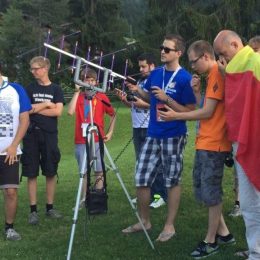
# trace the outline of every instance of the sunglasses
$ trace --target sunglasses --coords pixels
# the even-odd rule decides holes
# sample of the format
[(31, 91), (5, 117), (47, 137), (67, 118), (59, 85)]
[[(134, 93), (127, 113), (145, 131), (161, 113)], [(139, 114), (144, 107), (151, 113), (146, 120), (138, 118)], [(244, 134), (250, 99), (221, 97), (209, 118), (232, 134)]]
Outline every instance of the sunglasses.
[(163, 49), (166, 54), (170, 53), (170, 51), (172, 51), (177, 52), (178, 50), (177, 49), (173, 49), (166, 47), (165, 47), (162, 45), (159, 47), (162, 52)]

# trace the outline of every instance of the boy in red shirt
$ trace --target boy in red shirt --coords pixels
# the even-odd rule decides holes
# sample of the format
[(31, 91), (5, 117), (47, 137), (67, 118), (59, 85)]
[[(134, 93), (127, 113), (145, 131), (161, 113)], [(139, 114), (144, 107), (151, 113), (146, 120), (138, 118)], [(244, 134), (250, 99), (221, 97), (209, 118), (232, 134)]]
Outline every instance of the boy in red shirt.
[[(72, 116), (75, 112), (76, 117), (75, 126), (75, 156), (78, 162), (79, 170), (81, 170), (83, 162), (84, 151), (86, 147), (86, 131), (87, 125), (91, 123), (90, 113), (90, 109), (89, 107), (90, 103), (88, 97), (93, 94), (91, 90), (80, 91), (80, 86), (75, 85), (75, 91), (73, 96), (68, 106), (68, 114)], [(115, 124), (115, 113), (114, 109), (111, 104), (109, 99), (104, 93), (96, 92), (92, 97), (92, 106), (93, 122), (97, 125), (101, 135), (105, 142), (109, 141), (112, 137), (113, 132)], [(95, 147), (97, 159), (96, 162), (96, 168), (94, 169), (96, 178), (96, 189), (100, 189), (103, 188), (103, 180), (102, 175), (103, 175), (99, 145), (99, 139), (97, 134), (95, 132)], [(97, 73), (92, 69), (88, 68), (87, 70), (81, 72), (81, 80), (86, 83), (90, 85), (97, 86)], [(110, 125), (107, 134), (104, 133), (104, 118), (106, 114), (110, 117)], [(84, 179), (82, 194), (82, 198), (80, 206), (84, 204), (87, 185), (86, 176), (85, 174)], [(84, 170), (86, 173), (86, 166)]]

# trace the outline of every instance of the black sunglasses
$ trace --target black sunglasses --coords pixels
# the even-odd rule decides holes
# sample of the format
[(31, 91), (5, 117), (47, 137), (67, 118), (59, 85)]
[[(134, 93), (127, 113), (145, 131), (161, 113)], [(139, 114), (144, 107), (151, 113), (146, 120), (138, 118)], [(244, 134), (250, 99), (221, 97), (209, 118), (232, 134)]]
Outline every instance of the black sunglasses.
[(197, 58), (193, 60), (190, 60), (189, 62), (190, 66), (196, 64), (197, 61), (205, 55), (203, 54), (201, 55)]
[(169, 53), (171, 52), (169, 51), (173, 51), (177, 52), (179, 50), (168, 48), (169, 47), (165, 47), (162, 45), (159, 47), (161, 51), (164, 50), (164, 52), (168, 54)]

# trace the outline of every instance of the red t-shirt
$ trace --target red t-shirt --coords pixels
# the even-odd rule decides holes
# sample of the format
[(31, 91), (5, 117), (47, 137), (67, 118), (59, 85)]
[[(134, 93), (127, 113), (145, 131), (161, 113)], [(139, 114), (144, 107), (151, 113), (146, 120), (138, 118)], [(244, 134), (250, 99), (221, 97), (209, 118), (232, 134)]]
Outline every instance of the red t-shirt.
[[(102, 137), (104, 137), (104, 118), (105, 114), (107, 114), (112, 117), (115, 113), (114, 109), (111, 104), (109, 99), (105, 94), (101, 93), (98, 93), (93, 97), (92, 102), (92, 110), (94, 123), (98, 126)], [(76, 116), (75, 131), (75, 144), (84, 144), (86, 141), (84, 136), (83, 138), (82, 129), (82, 123), (90, 123), (90, 112), (87, 115), (86, 111), (87, 111), (86, 106), (90, 105), (89, 104), (89, 100), (85, 99), (85, 93), (80, 93), (78, 98), (77, 101), (75, 111)], [(98, 137), (99, 136), (95, 135), (95, 142), (98, 142)], [(107, 105), (102, 102), (103, 101), (106, 103), (110, 104), (110, 106)], [(84, 114), (84, 109), (87, 116), (87, 118)]]

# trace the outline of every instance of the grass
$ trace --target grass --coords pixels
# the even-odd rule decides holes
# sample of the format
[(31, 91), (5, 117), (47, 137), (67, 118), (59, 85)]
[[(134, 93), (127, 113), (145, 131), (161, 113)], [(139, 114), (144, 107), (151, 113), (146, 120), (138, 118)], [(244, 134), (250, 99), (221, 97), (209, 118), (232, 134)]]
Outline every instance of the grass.
[[(114, 173), (108, 171), (109, 212), (105, 215), (89, 219), (86, 215), (84, 210), (80, 210), (76, 230), (72, 254), (72, 259), (98, 259), (102, 260), (113, 259), (191, 259), (189, 255), (199, 241), (204, 238), (207, 227), (207, 210), (195, 202), (192, 189), (192, 168), (194, 152), (194, 123), (188, 123), (190, 135), (185, 153), (181, 203), (176, 222), (177, 236), (169, 242), (161, 244), (155, 244), (156, 250), (151, 249), (143, 233), (124, 236), (120, 230), (136, 222), (136, 218)], [(73, 134), (74, 130), (74, 118), (66, 116), (66, 107), (64, 113), (59, 122), (59, 140), (62, 157), (59, 167), (59, 182), (57, 186), (55, 205), (65, 215), (62, 220), (50, 220), (45, 217), (45, 180), (42, 176), (38, 178), (38, 205), (40, 217), (40, 226), (31, 226), (27, 223), (29, 210), (28, 198), (25, 178), (23, 178), (19, 191), (19, 204), (15, 226), (22, 236), (22, 240), (15, 242), (5, 241), (4, 237), (0, 235), (0, 259), (26, 259), (31, 260), (66, 259), (71, 229), (73, 213), (72, 209), (75, 203), (79, 180), (77, 166), (74, 156)], [(236, 246), (223, 247), (219, 253), (209, 259), (234, 259), (234, 252), (238, 249), (246, 248), (244, 224), (242, 218), (231, 218), (226, 215), (233, 205), (233, 176), (230, 169), (226, 169), (223, 182), (224, 194), (224, 213), (227, 224), (237, 241)], [(132, 131), (129, 110), (123, 107), (120, 103), (116, 103), (114, 107), (119, 107), (115, 133), (108, 145), (109, 153), (114, 159), (121, 152), (125, 144), (130, 140)], [(134, 168), (134, 150), (131, 142), (116, 163), (122, 178), (131, 196), (135, 194), (133, 182)], [(166, 206), (152, 211), (153, 230), (149, 233), (154, 242), (162, 228), (166, 213)], [(5, 223), (2, 212), (0, 218), (1, 223)], [(3, 200), (1, 196), (0, 202), (3, 206)]]

